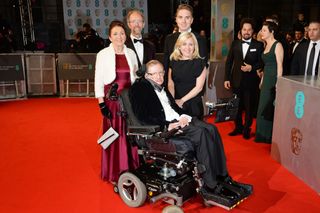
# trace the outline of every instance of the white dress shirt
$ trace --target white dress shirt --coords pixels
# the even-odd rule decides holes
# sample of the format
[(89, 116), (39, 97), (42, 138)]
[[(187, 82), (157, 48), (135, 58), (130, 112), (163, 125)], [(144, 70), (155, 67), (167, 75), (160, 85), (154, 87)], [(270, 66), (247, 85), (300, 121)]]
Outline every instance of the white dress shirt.
[[(243, 59), (244, 59), (246, 55), (249, 48), (249, 44), (245, 43), (242, 43), (242, 47)], [(248, 39), (250, 40), (244, 40), (242, 41), (251, 42), (252, 39)]]
[(172, 108), (169, 102), (169, 100), (165, 91), (163, 88), (160, 92), (156, 90), (155, 91), (159, 99), (164, 110), (165, 114), (166, 121), (179, 120), (180, 115)]
[(138, 39), (138, 40), (142, 39), (142, 37), (138, 38), (137, 38), (132, 35), (130, 35), (130, 37), (137, 53), (139, 60), (141, 63), (142, 65), (143, 61), (144, 53), (144, 48), (143, 43), (139, 42), (136, 42), (135, 44), (134, 39)]
[(307, 75), (307, 70), (309, 61), (309, 57), (311, 52), (312, 46), (313, 48), (313, 43), (317, 43), (317, 45), (315, 47), (315, 55), (313, 63), (312, 72), (312, 76), (316, 75), (315, 74), (315, 69), (318, 61), (320, 48), (320, 40), (316, 41), (311, 41), (309, 42), (309, 46), (308, 48), (306, 62), (305, 71), (305, 75)]
[(171, 121), (175, 120), (179, 121), (180, 119), (180, 118), (184, 117), (188, 119), (188, 122), (191, 122), (192, 118), (191, 116), (184, 114), (183, 114), (180, 116), (171, 106), (169, 102), (169, 98), (168, 98), (166, 93), (163, 88), (160, 92), (156, 90), (155, 91), (159, 99), (164, 110), (165, 114), (166, 121), (170, 122)]

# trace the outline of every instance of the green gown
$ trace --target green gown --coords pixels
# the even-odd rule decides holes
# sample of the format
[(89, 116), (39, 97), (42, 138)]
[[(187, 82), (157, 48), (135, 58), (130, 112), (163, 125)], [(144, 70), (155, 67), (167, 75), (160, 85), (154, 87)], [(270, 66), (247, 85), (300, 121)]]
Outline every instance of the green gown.
[(256, 136), (255, 141), (258, 142), (271, 143), (272, 139), (273, 120), (274, 112), (275, 88), (276, 83), (277, 79), (277, 65), (275, 52), (275, 48), (277, 43), (277, 40), (271, 47), (269, 53), (262, 53), (262, 59), (264, 62), (264, 73), (263, 80), (261, 88), (257, 115), (256, 124)]

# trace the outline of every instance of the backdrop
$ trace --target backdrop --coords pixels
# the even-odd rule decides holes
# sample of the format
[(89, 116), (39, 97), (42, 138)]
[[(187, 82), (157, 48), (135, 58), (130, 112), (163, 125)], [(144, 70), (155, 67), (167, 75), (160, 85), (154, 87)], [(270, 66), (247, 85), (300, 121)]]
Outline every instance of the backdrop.
[(147, 0), (64, 0), (63, 3), (64, 18), (65, 34), (65, 39), (74, 39), (74, 35), (81, 29), (84, 23), (89, 23), (98, 33), (102, 38), (106, 39), (108, 36), (108, 27), (111, 21), (116, 19), (123, 20), (127, 13), (130, 8), (136, 8), (140, 9), (144, 13), (146, 26), (145, 24), (144, 32), (148, 32), (148, 21)]

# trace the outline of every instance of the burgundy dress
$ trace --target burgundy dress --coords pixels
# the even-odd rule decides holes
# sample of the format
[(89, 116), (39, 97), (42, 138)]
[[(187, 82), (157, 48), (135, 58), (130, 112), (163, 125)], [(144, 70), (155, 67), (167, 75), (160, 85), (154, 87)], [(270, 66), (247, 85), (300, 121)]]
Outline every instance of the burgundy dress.
[[(101, 175), (103, 180), (113, 182), (117, 182), (119, 177), (120, 173), (129, 169), (133, 169), (137, 168), (139, 164), (139, 160), (136, 147), (132, 147), (128, 143), (126, 139), (126, 124), (124, 118), (120, 117), (118, 112), (120, 111), (120, 106), (119, 101), (105, 100), (107, 106), (112, 113), (112, 117), (111, 124), (114, 129), (119, 133), (119, 136), (106, 150), (102, 149)], [(118, 93), (119, 95), (122, 89), (130, 87), (131, 83), (130, 78), (130, 71), (125, 55), (116, 55), (116, 78), (111, 84), (105, 85), (105, 95), (108, 91), (114, 81), (118, 84)], [(107, 131), (110, 125), (110, 121), (104, 117), (103, 122), (103, 133)]]

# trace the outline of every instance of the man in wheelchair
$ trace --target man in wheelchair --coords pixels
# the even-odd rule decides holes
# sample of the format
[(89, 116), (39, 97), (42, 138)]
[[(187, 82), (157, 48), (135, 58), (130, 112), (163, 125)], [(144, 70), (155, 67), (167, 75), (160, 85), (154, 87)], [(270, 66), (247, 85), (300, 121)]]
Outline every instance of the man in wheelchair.
[[(147, 189), (141, 191), (148, 190), (148, 194), (152, 201), (166, 197), (173, 198), (177, 205), (182, 205), (182, 202), (194, 195), (197, 190), (203, 198), (206, 204), (216, 205), (229, 210), (237, 205), (252, 193), (252, 186), (234, 181), (228, 174), (226, 166), (226, 159), (222, 142), (218, 131), (215, 126), (183, 114), (182, 109), (177, 106), (173, 98), (167, 90), (162, 87), (164, 79), (164, 73), (163, 66), (158, 60), (153, 60), (146, 64), (146, 71), (143, 78), (139, 79), (133, 84), (129, 90), (129, 97), (132, 109), (139, 121), (146, 125), (159, 125), (161, 131), (167, 131), (167, 134), (158, 134), (158, 136), (164, 136), (165, 140), (154, 136), (144, 141), (143, 146), (147, 147), (144, 152), (145, 164), (134, 173), (144, 182), (146, 182)], [(133, 197), (136, 195), (128, 193), (137, 189), (127, 189), (130, 185), (129, 181), (133, 182), (137, 181), (136, 179), (128, 181), (128, 174), (124, 174), (125, 177), (120, 176), (118, 184), (119, 191), (124, 190), (126, 193), (120, 193), (123, 200), (129, 205), (131, 204), (125, 200), (129, 196)], [(170, 154), (172, 148), (178, 154), (174, 155)], [(157, 162), (162, 162), (161, 166), (157, 168)], [(191, 151), (196, 159), (189, 155)], [(158, 193), (156, 197), (152, 195)], [(182, 146), (183, 151), (179, 150)], [(151, 171), (152, 175), (147, 173)], [(130, 135), (130, 127), (128, 127)]]

